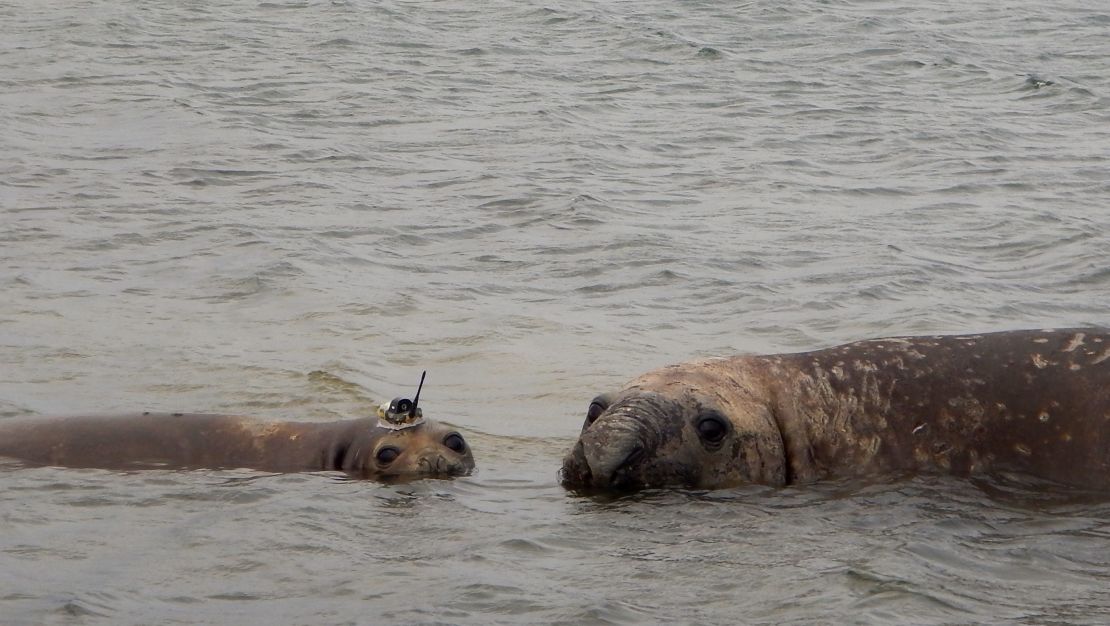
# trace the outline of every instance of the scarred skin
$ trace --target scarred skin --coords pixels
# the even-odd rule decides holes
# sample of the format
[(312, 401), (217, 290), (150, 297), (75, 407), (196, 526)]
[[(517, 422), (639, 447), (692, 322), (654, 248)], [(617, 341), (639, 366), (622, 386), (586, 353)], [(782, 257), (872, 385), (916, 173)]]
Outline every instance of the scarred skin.
[[(475, 468), (471, 449), (452, 427), (431, 421), (403, 430), (389, 430), (378, 426), (377, 419), (368, 418), (321, 423), (261, 420), (241, 416), (198, 414), (141, 413), (129, 416), (31, 417), (0, 420), (0, 457), (10, 457), (31, 465), (115, 469), (149, 469), (248, 468), (272, 472), (341, 471), (361, 478), (377, 478), (463, 475)], [(384, 448), (394, 448), (398, 454), (386, 464), (383, 460), (393, 455)]]
[(823, 350), (794, 354), (707, 359), (670, 366), (641, 375), (616, 392), (596, 398), (578, 441), (565, 459), (560, 477), (567, 488), (626, 489), (654, 486), (724, 487), (753, 483), (780, 486), (837, 477), (867, 476), (889, 472), (941, 472), (964, 476), (996, 472), (1016, 472), (1083, 488), (1110, 490), (1110, 331), (1098, 328), (1002, 332), (978, 335), (887, 338), (858, 342)]

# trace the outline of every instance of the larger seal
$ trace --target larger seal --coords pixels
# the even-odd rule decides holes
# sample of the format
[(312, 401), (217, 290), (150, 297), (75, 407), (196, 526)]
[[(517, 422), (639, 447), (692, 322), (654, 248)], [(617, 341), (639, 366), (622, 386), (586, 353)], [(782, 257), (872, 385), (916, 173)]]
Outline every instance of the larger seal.
[(143, 469), (247, 468), (273, 472), (340, 471), (367, 478), (467, 475), (474, 467), (472, 452), (462, 436), (450, 426), (429, 420), (403, 429), (384, 424), (380, 419), (368, 418), (328, 422), (270, 421), (232, 415), (144, 413), (132, 415), (51, 418), (35, 417), (0, 419), (0, 457), (16, 458), (26, 464), (109, 469)]
[(963, 475), (997, 472), (1016, 472), (1084, 488), (1110, 489), (1110, 331), (1101, 328), (1002, 332), (977, 335), (908, 337), (869, 340), (806, 353), (709, 359), (670, 366), (642, 375), (617, 392), (598, 396), (590, 405), (580, 437), (563, 462), (561, 481), (569, 488), (620, 489), (670, 485), (709, 488), (755, 483), (780, 486), (832, 477), (850, 477), (892, 472), (934, 471)]

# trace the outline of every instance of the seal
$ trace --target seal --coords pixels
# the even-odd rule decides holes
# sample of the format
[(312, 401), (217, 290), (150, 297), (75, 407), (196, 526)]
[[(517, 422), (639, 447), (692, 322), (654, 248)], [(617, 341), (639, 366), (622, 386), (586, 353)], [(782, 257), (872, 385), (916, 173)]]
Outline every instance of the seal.
[(381, 479), (432, 476), (465, 475), (474, 469), (473, 453), (460, 433), (446, 425), (426, 419), (404, 429), (383, 424), (379, 417), (326, 422), (268, 421), (250, 417), (229, 415), (169, 413), (144, 413), (118, 416), (28, 417), (0, 419), (0, 457), (11, 457), (25, 464), (85, 468), (122, 469), (200, 469), (247, 468), (272, 472), (341, 471), (357, 477)]
[(1088, 489), (1110, 490), (1110, 330), (1097, 328), (1000, 332), (977, 335), (907, 337), (867, 340), (804, 353), (707, 359), (670, 366), (644, 374), (614, 393), (602, 394), (591, 402), (579, 439), (565, 458), (559, 477), (566, 488), (614, 490), (666, 486), (716, 488), (752, 483), (779, 486), (836, 478), (908, 472), (940, 472), (963, 476), (1009, 471)]

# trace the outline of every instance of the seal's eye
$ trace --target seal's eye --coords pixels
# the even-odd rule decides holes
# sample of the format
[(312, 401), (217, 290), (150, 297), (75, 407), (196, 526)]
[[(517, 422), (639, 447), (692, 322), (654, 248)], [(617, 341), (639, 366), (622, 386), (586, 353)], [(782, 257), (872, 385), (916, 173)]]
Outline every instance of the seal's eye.
[(588, 409), (585, 425), (587, 427), (593, 424), (598, 418), (611, 404), (610, 400), (605, 393), (593, 399)]
[(708, 443), (714, 444), (721, 442), (724, 438), (728, 431), (728, 426), (721, 416), (713, 415), (703, 418), (699, 421), (696, 426), (699, 436)]
[(604, 412), (605, 408), (597, 402), (594, 402), (590, 404), (587, 414), (586, 421), (587, 425), (591, 424)]
[(376, 452), (376, 459), (379, 464), (385, 466), (391, 463), (400, 455), (400, 451), (398, 448), (390, 446), (385, 446)]
[(466, 451), (466, 445), (462, 436), (456, 433), (452, 433), (445, 437), (443, 442), (446, 447), (455, 452), (461, 454)]

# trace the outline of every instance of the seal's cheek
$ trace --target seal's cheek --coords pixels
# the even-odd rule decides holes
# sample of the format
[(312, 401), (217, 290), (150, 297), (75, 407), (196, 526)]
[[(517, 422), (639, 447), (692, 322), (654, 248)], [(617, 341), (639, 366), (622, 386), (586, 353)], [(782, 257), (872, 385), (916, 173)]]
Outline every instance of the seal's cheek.
[(447, 464), (445, 473), (449, 475), (465, 475), (473, 471), (475, 464), (471, 449), (460, 433), (451, 432), (443, 437), (441, 455)]
[[(714, 462), (707, 463), (703, 481), (706, 487), (721, 487), (748, 484), (761, 484), (775, 486), (785, 485), (787, 481), (787, 460), (784, 443), (776, 421), (769, 407), (760, 403), (735, 403), (723, 408), (721, 412), (710, 411), (699, 416), (701, 420), (693, 424), (709, 458), (713, 458)], [(717, 424), (706, 423), (707, 418), (724, 419), (726, 414), (728, 423), (727, 433), (722, 438)]]
[(784, 486), (787, 481), (787, 466), (781, 438), (774, 433), (737, 432), (729, 443), (729, 462), (724, 474), (725, 480), (733, 485), (754, 483), (775, 486)]
[(683, 434), (681, 442), (660, 450), (658, 465), (674, 476), (674, 482), (693, 487), (709, 489), (733, 487), (751, 484), (781, 486), (786, 483), (786, 467), (781, 440), (776, 432), (756, 432), (738, 429), (730, 422), (723, 424), (719, 415), (711, 413), (694, 419)]

